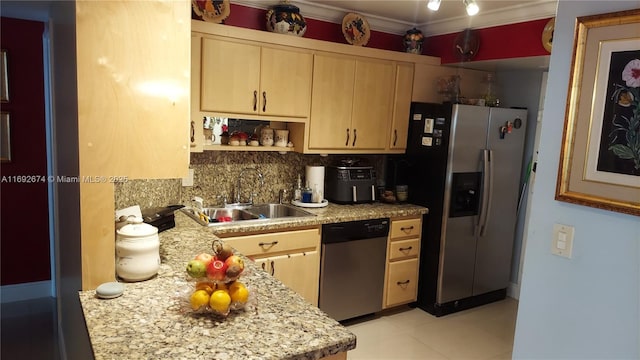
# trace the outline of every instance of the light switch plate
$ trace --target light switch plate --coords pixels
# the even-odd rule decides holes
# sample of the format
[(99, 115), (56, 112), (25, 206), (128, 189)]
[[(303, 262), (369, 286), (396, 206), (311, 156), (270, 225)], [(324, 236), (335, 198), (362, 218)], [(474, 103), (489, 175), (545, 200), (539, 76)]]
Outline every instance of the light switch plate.
[(553, 235), (551, 249), (552, 254), (568, 258), (571, 258), (572, 254), (573, 243), (575, 228), (572, 226), (560, 224), (554, 224), (553, 231)]
[(188, 169), (188, 173), (187, 177), (182, 178), (182, 186), (193, 186), (194, 178), (194, 169)]

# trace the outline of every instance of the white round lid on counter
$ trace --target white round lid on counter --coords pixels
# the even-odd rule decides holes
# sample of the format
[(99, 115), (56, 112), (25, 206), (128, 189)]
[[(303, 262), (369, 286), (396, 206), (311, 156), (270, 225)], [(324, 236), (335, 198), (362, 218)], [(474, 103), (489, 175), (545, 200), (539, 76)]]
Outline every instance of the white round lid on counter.
[(128, 237), (140, 237), (153, 235), (158, 233), (158, 228), (146, 223), (140, 223), (138, 224), (128, 224), (117, 230), (117, 234)]

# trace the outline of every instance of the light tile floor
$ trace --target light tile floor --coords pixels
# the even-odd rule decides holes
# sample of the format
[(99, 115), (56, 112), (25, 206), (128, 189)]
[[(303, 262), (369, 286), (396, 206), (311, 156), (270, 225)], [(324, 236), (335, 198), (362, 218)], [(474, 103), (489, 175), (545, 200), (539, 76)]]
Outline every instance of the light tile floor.
[(348, 353), (348, 360), (362, 360), (385, 359), (394, 360), (417, 359), (484, 359), (488, 360), (503, 359), (511, 359), (518, 301), (510, 298), (504, 300), (456, 313), (437, 318), (418, 308), (405, 307), (387, 312), (366, 321), (349, 323), (344, 323), (357, 337), (357, 347)]

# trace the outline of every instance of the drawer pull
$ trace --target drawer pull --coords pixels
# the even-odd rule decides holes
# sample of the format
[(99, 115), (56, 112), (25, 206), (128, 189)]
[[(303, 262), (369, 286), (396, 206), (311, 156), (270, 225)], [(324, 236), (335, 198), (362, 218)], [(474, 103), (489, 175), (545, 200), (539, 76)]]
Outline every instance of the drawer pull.
[(407, 280), (403, 281), (399, 281), (398, 280), (397, 285), (401, 286), (406, 285), (410, 283), (410, 280)]
[(261, 242), (258, 244), (260, 247), (264, 247), (267, 246), (271, 247), (279, 243), (277, 242), (279, 241), (271, 241), (273, 242), (265, 243), (266, 242)]
[(412, 226), (406, 227), (401, 227), (401, 231), (409, 232), (414, 229), (414, 228), (413, 224)]
[(400, 248), (399, 247), (399, 251), (404, 251), (402, 252), (407, 251), (408, 251), (412, 250), (412, 246), (408, 246), (410, 247)]

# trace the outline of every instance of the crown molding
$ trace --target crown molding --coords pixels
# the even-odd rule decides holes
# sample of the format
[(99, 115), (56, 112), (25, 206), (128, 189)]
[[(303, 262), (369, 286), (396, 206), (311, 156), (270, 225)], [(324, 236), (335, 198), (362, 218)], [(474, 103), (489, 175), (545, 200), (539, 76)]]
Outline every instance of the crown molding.
[(425, 36), (433, 36), (454, 33), (461, 31), (461, 29), (470, 28), (477, 29), (504, 25), (555, 17), (557, 5), (557, 0), (540, 0), (538, 1), (529, 1), (523, 4), (505, 8), (498, 10), (481, 12), (479, 15), (471, 17), (467, 16), (462, 16), (426, 23), (416, 25), (416, 27), (422, 31)]
[[(557, 4), (557, 0), (536, 0), (498, 10), (482, 12), (477, 16), (471, 17), (465, 15), (434, 22), (418, 24), (379, 16), (359, 11), (357, 12), (366, 18), (372, 30), (393, 34), (404, 35), (408, 29), (415, 27), (420, 29), (425, 36), (431, 36), (458, 32), (466, 28), (482, 28), (541, 19), (555, 16)], [(300, 8), (302, 15), (307, 18), (341, 24), (344, 16), (352, 10), (332, 6), (309, 0), (297, 0), (289, 2)], [(282, 2), (277, 0), (232, 0), (234, 4), (266, 10)]]

